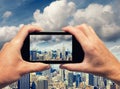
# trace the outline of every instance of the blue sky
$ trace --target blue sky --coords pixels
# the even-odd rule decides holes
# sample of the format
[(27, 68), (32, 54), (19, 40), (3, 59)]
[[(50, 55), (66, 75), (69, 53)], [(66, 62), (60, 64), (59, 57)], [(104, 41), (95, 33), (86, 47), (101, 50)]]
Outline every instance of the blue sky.
[(23, 24), (21, 23), (27, 24), (31, 22), (32, 22), (33, 18), (32, 19), (33, 13), (36, 9), (40, 9), (41, 11), (48, 5), (53, 1), (55, 0), (11, 0), (13, 1), (9, 0), (0, 0), (0, 21), (1, 21), (4, 19), (2, 18), (4, 13), (7, 11), (13, 12), (12, 13), (12, 14), (8, 19), (7, 17), (5, 23), (0, 24), (0, 26), (9, 25), (16, 25)]
[[(104, 42), (109, 49), (116, 55), (120, 55), (120, 51), (119, 53), (120, 47), (120, 10), (120, 4), (119, 6), (120, 0), (0, 0), (0, 49), (4, 43), (12, 39), (16, 34), (20, 28), (22, 26), (25, 24), (30, 24), (37, 25), (41, 26), (44, 30), (45, 31), (61, 31), (61, 28), (67, 25), (71, 25), (73, 26), (78, 25), (84, 23), (86, 23), (92, 26), (98, 35)], [(4, 41), (3, 39), (4, 37)]]
[[(18, 0), (20, 1), (16, 0), (0, 0), (0, 26), (8, 25), (9, 26), (14, 25), (16, 26), (20, 24), (27, 24), (33, 21), (34, 20), (33, 18), (33, 14), (36, 9), (40, 9), (41, 11), (52, 2), (56, 0)], [(106, 4), (111, 3), (112, 0), (104, 0), (104, 3), (103, 0), (83, 0), (81, 3), (81, 0), (70, 0), (68, 1), (73, 1), (77, 4), (77, 8), (83, 8), (87, 7), (90, 3), (95, 3), (104, 4), (102, 5)], [(9, 11), (13, 14), (11, 15), (7, 18), (5, 18), (5, 21), (3, 17), (3, 16), (6, 11)], [(3, 24), (2, 22), (3, 20)]]

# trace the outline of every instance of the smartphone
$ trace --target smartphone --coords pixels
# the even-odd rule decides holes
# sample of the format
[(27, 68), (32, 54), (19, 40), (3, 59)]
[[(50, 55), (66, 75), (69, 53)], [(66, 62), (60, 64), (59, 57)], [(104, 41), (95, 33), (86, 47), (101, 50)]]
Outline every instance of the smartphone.
[(32, 62), (40, 62), (52, 64), (70, 63), (79, 63), (83, 61), (84, 57), (84, 52), (80, 44), (72, 34), (64, 32), (38, 32), (40, 33), (33, 32), (35, 33), (30, 33), (26, 38), (23, 45), (21, 52), (22, 56), (25, 61)]

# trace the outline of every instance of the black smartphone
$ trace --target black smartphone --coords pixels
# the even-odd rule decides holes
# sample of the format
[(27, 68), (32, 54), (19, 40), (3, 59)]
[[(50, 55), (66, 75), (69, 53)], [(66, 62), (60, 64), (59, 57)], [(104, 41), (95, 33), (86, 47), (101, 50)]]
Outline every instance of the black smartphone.
[(33, 32), (35, 33), (31, 33), (27, 36), (25, 41), (24, 42), (21, 52), (22, 56), (25, 61), (32, 62), (40, 62), (53, 64), (70, 63), (79, 63), (83, 61), (84, 57), (84, 52), (80, 44), (72, 34), (64, 32), (38, 32), (40, 33)]

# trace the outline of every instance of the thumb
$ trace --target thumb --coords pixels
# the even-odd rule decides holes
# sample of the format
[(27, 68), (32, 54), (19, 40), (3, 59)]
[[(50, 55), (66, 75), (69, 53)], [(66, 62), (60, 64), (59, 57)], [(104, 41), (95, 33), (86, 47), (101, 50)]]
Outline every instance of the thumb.
[(36, 72), (46, 70), (50, 68), (50, 65), (42, 63), (36, 63), (24, 62), (24, 63), (21, 70), (23, 71), (20, 73), (25, 74), (32, 72)]
[(84, 66), (86, 66), (82, 64), (84, 63), (77, 63), (73, 64), (61, 64), (60, 67), (62, 69), (66, 69), (70, 71), (71, 71), (84, 72)]

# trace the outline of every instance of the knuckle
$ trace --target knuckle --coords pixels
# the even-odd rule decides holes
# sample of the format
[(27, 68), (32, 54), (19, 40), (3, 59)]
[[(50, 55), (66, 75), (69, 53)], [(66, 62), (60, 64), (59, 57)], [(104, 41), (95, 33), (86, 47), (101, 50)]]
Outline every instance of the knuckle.
[(84, 29), (89, 26), (87, 24), (83, 24), (82, 23), (81, 28)]
[(81, 30), (85, 29), (87, 29), (85, 28), (89, 26), (86, 24), (82, 24), (75, 27)]
[(5, 47), (9, 45), (9, 42), (7, 42), (2, 46)]
[(79, 29), (75, 29), (77, 30), (74, 30), (74, 34), (80, 34), (80, 33)]
[(85, 27), (88, 25), (84, 23), (80, 26)]
[(20, 41), (15, 39), (10, 42), (12, 44), (18, 44), (19, 42)]
[(94, 45), (89, 45), (86, 51), (87, 51), (88, 54), (95, 54), (97, 50), (97, 47)]
[(22, 29), (26, 28), (26, 25), (24, 25), (23, 24)]

